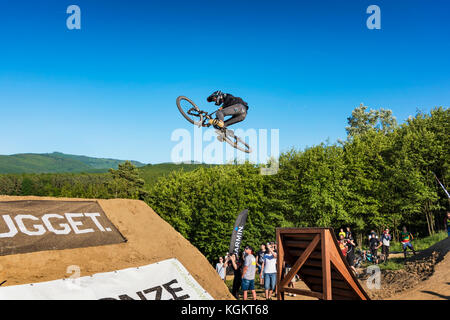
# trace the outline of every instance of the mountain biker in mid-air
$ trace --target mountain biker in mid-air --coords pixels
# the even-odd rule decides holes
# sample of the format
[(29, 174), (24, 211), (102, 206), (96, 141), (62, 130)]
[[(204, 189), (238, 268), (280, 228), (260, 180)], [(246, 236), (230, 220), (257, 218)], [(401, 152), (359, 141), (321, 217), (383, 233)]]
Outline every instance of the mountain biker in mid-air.
[[(207, 102), (215, 102), (215, 105), (221, 106), (216, 113), (216, 119), (210, 119), (209, 124), (213, 125), (217, 129), (221, 129), (237, 123), (243, 121), (247, 115), (248, 105), (242, 98), (233, 96), (233, 95), (221, 92), (222, 91), (216, 91), (207, 97)], [(224, 121), (224, 116), (230, 116), (232, 117)]]

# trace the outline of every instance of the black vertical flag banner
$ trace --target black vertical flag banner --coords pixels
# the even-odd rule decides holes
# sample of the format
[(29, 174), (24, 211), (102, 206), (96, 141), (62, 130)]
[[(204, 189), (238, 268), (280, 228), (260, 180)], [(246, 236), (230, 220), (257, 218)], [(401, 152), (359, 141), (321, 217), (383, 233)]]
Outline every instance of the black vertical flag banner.
[(244, 209), (238, 216), (235, 223), (231, 237), (230, 245), (229, 249), (229, 253), (232, 254), (234, 253), (239, 254), (239, 251), (243, 236), (244, 229), (246, 222), (248, 214), (248, 209)]

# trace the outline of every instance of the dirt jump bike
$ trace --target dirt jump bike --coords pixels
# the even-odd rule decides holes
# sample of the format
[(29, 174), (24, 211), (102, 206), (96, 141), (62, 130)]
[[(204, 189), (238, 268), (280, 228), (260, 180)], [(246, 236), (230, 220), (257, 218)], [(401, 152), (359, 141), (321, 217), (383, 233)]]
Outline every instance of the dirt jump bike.
[[(188, 98), (184, 96), (179, 96), (176, 101), (177, 106), (180, 112), (186, 120), (195, 125), (199, 127), (210, 127), (211, 125), (208, 121), (212, 119), (212, 117), (219, 109), (211, 113), (204, 111), (200, 110), (194, 102)], [(235, 148), (246, 153), (251, 153), (252, 151), (249, 145), (244, 141), (235, 135), (233, 131), (225, 128), (216, 129), (215, 131), (219, 137), (219, 141), (224, 141), (226, 142)]]

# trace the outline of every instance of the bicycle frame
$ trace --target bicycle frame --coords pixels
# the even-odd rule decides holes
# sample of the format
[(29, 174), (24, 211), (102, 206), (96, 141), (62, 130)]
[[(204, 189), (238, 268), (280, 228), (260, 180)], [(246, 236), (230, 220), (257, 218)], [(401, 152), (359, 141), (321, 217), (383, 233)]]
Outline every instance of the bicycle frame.
[[(200, 122), (203, 127), (203, 121), (204, 123), (203, 117), (205, 117), (207, 119), (211, 119), (214, 114), (218, 111), (220, 110), (220, 108), (211, 113), (207, 113), (207, 112), (202, 110), (198, 111), (193, 107), (194, 108), (189, 109), (187, 113), (191, 115), (198, 116), (200, 117)], [(192, 113), (192, 111), (194, 111), (197, 113)]]

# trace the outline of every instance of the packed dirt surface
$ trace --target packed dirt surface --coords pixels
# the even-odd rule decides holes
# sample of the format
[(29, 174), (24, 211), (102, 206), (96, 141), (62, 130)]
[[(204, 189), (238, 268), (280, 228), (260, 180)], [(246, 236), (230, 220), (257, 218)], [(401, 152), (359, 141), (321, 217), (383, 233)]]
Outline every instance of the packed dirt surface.
[[(202, 287), (215, 299), (234, 299), (226, 286), (204, 256), (193, 245), (154, 212), (148, 205), (141, 201), (115, 199), (113, 200), (97, 200), (106, 215), (128, 241), (126, 243), (74, 249), (44, 251), (22, 254), (0, 256), (0, 281), (7, 280), (6, 285), (13, 285), (33, 283), (68, 278), (73, 274), (67, 274), (67, 267), (74, 265), (80, 266), (82, 276), (146, 265), (172, 258), (178, 259)], [(84, 201), (90, 199), (75, 199), (28, 197), (18, 197), (0, 196), (0, 201), (35, 200), (59, 200)]]
[(450, 256), (447, 254), (450, 248), (450, 238), (447, 238), (414, 256), (408, 258), (404, 269), (393, 271), (382, 271), (381, 284), (381, 289), (375, 290), (369, 290), (365, 285), (364, 277), (361, 282), (367, 292), (372, 299), (417, 300), (423, 300), (450, 299)]
[[(256, 300), (266, 300), (265, 294), (265, 290), (264, 286), (259, 283), (258, 279), (256, 279), (255, 282)], [(309, 297), (310, 296), (296, 295), (290, 295), (286, 293), (285, 296), (285, 300), (318, 300), (317, 298)], [(307, 286), (303, 281), (299, 280), (294, 283), (294, 288), (306, 290), (310, 290)], [(227, 281), (231, 281), (232, 283), (234, 276), (232, 275), (227, 275), (226, 277)], [(277, 300), (277, 296), (274, 292), (271, 297), (271, 300)], [(248, 294), (248, 300), (253, 300), (253, 297), (250, 291)], [(242, 291), (240, 291), (239, 296), (239, 300), (243, 300)]]

